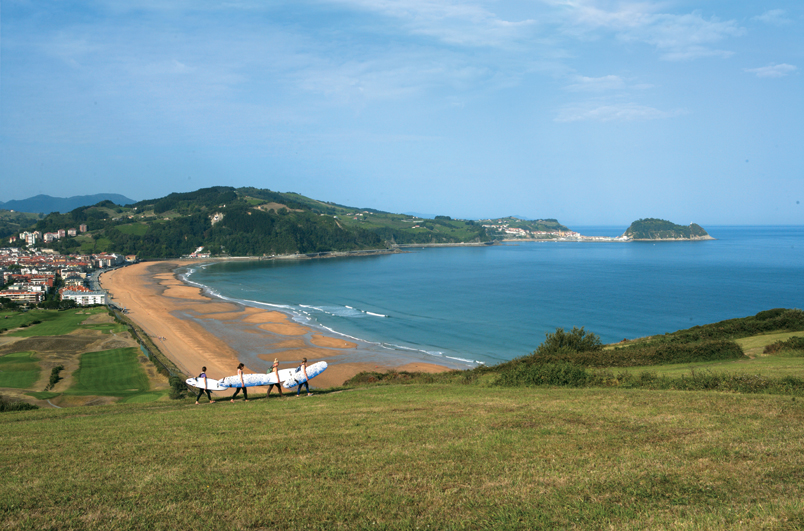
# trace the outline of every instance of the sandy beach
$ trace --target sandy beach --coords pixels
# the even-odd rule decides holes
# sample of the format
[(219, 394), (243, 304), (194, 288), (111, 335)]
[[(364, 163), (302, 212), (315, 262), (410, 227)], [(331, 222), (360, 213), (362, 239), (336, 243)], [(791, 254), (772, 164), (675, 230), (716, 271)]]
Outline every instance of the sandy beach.
[[(407, 360), (394, 360), (388, 356), (374, 362), (356, 361), (357, 344), (337, 337), (330, 337), (293, 321), (289, 316), (281, 312), (250, 307), (207, 297), (200, 288), (185, 284), (173, 273), (179, 266), (197, 263), (178, 261), (144, 262), (103, 273), (100, 278), (101, 286), (110, 293), (113, 302), (127, 310), (127, 316), (138, 324), (176, 365), (189, 376), (196, 376), (205, 365), (208, 375), (215, 379), (235, 374), (237, 365), (242, 357), (236, 346), (240, 341), (226, 340), (212, 330), (224, 328), (229, 339), (234, 334), (249, 344), (257, 344), (265, 353), (257, 356), (270, 364), (274, 358), (279, 360), (281, 369), (296, 366), (304, 356), (311, 363), (323, 360), (328, 362), (328, 370), (310, 382), (312, 386), (322, 388), (340, 385), (355, 374), (367, 370), (380, 371), (395, 370), (437, 372), (450, 370), (439, 365), (421, 362), (411, 363)], [(256, 372), (246, 363), (247, 372)]]

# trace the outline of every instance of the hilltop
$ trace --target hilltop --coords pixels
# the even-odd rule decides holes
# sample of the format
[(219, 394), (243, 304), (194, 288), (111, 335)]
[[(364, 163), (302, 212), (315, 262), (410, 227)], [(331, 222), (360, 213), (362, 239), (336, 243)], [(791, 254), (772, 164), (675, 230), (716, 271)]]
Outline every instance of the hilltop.
[[(105, 200), (91, 206), (77, 208), (65, 214), (52, 213), (36, 222), (31, 229), (46, 233), (85, 224), (89, 231), (72, 238), (62, 238), (47, 245), (62, 253), (84, 253), (113, 252), (136, 255), (144, 259), (177, 257), (191, 254), (203, 248), (203, 252), (218, 256), (266, 256), (282, 254), (300, 254), (371, 249), (391, 249), (407, 245), (450, 244), (481, 244), (505, 237), (505, 232), (476, 221), (455, 219), (445, 216), (426, 219), (404, 214), (395, 214), (371, 208), (358, 208), (312, 199), (296, 193), (284, 193), (250, 187), (238, 188), (220, 186), (184, 193), (173, 193), (161, 198), (145, 200), (124, 206)], [(525, 221), (514, 218), (506, 218), (511, 226), (555, 232), (568, 229), (554, 220)]]
[(42, 194), (22, 200), (11, 200), (7, 202), (0, 202), (0, 208), (10, 210), (14, 210), (19, 212), (42, 213), (44, 214), (53, 212), (62, 213), (68, 212), (80, 207), (93, 205), (102, 201), (112, 201), (117, 204), (124, 205), (134, 203), (134, 201), (120, 194), (104, 193), (90, 195), (74, 196), (66, 198), (60, 198)]
[(625, 232), (623, 236), (639, 241), (674, 240), (707, 240), (714, 239), (700, 226), (694, 223), (688, 226), (678, 225), (668, 221), (654, 218), (645, 218), (633, 222)]

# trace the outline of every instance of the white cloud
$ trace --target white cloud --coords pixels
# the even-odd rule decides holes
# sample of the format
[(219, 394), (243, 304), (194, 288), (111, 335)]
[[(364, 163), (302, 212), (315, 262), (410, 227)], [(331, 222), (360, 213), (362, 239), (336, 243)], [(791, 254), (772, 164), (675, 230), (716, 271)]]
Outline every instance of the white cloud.
[(373, 12), (402, 21), (408, 31), (414, 34), (430, 36), (449, 44), (472, 46), (506, 46), (523, 36), (523, 31), (536, 22), (531, 19), (516, 21), (505, 20), (478, 4), (456, 1), (424, 0), (331, 0), (335, 3), (367, 11)]
[(601, 92), (611, 90), (617, 90), (625, 88), (626, 84), (619, 76), (613, 75), (602, 76), (596, 78), (581, 76), (575, 76), (575, 82), (565, 88), (568, 90), (578, 92)]
[(600, 6), (602, 0), (545, 0), (546, 2), (563, 7), (566, 19), (564, 31), (571, 35), (582, 36), (600, 31), (613, 32), (618, 39), (627, 42), (642, 42), (653, 46), (662, 52), (662, 59), (674, 61), (694, 59), (701, 57), (728, 57), (732, 52), (710, 48), (712, 44), (729, 38), (745, 34), (745, 29), (740, 27), (735, 20), (720, 21), (717, 17), (706, 18), (698, 11), (686, 14), (659, 13), (661, 4), (648, 2), (632, 3), (619, 3), (609, 8)]
[(751, 69), (744, 69), (744, 71), (755, 74), (759, 77), (767, 77), (774, 78), (783, 77), (797, 70), (796, 66), (782, 63), (784, 64), (773, 64), (768, 66)]
[(780, 26), (793, 23), (791, 22), (793, 21), (786, 17), (786, 11), (782, 9), (773, 9), (752, 18), (752, 19), (773, 25)]
[(560, 110), (554, 121), (559, 122), (597, 121), (601, 122), (622, 121), (641, 121), (668, 118), (686, 113), (680, 110), (674, 111), (665, 111), (633, 103), (625, 104), (612, 104), (608, 105), (588, 104), (566, 107)]

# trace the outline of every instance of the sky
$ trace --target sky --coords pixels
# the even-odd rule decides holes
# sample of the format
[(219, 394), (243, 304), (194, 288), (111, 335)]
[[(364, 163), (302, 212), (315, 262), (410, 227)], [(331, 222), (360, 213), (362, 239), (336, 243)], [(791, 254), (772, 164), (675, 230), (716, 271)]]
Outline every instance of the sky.
[(141, 200), (218, 185), (254, 186), (357, 207), (474, 219), (515, 215), (531, 219), (555, 218), (566, 225), (626, 225), (638, 218), (656, 217), (682, 224), (721, 225), (804, 225), (804, 4), (799, 0), (622, 1), (606, 0), (295, 0), (290, 2), (177, 0), (88, 1), (2, 0), (0, 14), (0, 200), (22, 199), (40, 194), (62, 197), (106, 192)]

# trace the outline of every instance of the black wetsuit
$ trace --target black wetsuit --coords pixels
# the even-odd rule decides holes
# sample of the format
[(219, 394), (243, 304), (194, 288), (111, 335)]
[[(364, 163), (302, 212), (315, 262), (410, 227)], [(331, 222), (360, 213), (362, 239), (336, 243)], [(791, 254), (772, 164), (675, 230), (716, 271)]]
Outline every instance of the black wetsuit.
[[(204, 388), (199, 387), (198, 396), (197, 394), (196, 402), (200, 399), (204, 392), (206, 392), (210, 402), (212, 402), (211, 394), (209, 390)], [(206, 373), (202, 373), (198, 376), (197, 380), (201, 380), (202, 379), (207, 378)]]

